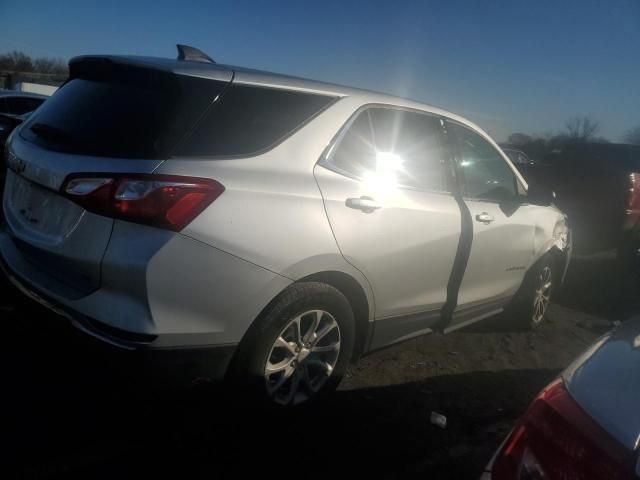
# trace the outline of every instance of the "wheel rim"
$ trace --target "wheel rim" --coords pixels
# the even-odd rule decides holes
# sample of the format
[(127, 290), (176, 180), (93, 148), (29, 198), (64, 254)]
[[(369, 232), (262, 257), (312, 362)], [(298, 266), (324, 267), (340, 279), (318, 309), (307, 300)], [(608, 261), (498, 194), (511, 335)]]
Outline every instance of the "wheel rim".
[(340, 352), (341, 335), (339, 325), (331, 314), (322, 310), (310, 310), (292, 319), (282, 330), (272, 346), (267, 359), (264, 371), (267, 393), (276, 403), (285, 405), (302, 403), (310, 398), (320, 390), (334, 371)]
[(535, 293), (533, 309), (533, 322), (536, 324), (540, 323), (543, 319), (549, 304), (552, 285), (552, 272), (550, 267), (546, 266), (541, 271), (538, 278), (537, 287)]

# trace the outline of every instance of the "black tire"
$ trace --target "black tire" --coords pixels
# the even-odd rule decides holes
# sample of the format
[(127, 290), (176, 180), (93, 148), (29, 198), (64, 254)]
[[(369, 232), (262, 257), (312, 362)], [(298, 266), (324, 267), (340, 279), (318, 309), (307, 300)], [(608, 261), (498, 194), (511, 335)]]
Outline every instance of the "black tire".
[[(508, 322), (518, 330), (532, 330), (538, 328), (544, 321), (548, 313), (549, 302), (555, 290), (558, 277), (557, 264), (551, 255), (547, 254), (534, 264), (526, 275), (522, 285), (506, 310), (506, 315)], [(542, 290), (547, 300), (542, 312), (540, 312), (540, 289), (549, 282), (548, 287)], [(548, 282), (542, 281), (548, 278)]]
[[(300, 282), (290, 286), (271, 303), (246, 334), (239, 347), (230, 370), (230, 378), (237, 393), (241, 395), (243, 401), (289, 406), (314, 401), (332, 391), (338, 386), (352, 358), (355, 341), (355, 323), (352, 308), (344, 295), (332, 286), (317, 282)], [(328, 363), (335, 361), (332, 371), (316, 392), (312, 392), (311, 383), (306, 381), (305, 375), (313, 364), (315, 369), (320, 363), (316, 358), (314, 366), (312, 349), (307, 349), (308, 356), (297, 362), (294, 370), (303, 370), (299, 378), (301, 394), (296, 396), (289, 402), (284, 402), (283, 395), (277, 396), (267, 390), (268, 383), (265, 371), (267, 364), (276, 355), (275, 344), (277, 339), (286, 337), (283, 329), (302, 314), (310, 311), (324, 311), (330, 315), (322, 314), (320, 322), (332, 323), (334, 319), (338, 327), (339, 352)], [(314, 316), (310, 314), (310, 321), (306, 316), (302, 318), (300, 325), (313, 321)], [(281, 347), (285, 355), (303, 355), (300, 353), (293, 353)], [(336, 332), (331, 330), (330, 334), (335, 341)], [(308, 398), (297, 398), (308, 394)], [(282, 387), (286, 390), (286, 381)]]

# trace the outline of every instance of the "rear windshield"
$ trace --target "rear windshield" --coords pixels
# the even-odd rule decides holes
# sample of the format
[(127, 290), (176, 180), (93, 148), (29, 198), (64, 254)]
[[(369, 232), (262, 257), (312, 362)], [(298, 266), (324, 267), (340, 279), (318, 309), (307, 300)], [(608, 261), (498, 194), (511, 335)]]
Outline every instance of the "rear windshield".
[(22, 138), (52, 150), (85, 155), (129, 158), (162, 159), (171, 156), (192, 156), (223, 157), (252, 155), (274, 146), (332, 102), (334, 97), (287, 90), (230, 84), (226, 82), (171, 74), (149, 69), (99, 65), (70, 80), (36, 111), (21, 131)]
[(225, 157), (254, 155), (273, 147), (333, 102), (334, 97), (289, 90), (232, 84), (206, 115), (191, 134), (175, 151), (175, 155), (194, 156), (221, 156)]
[(21, 131), (21, 137), (52, 150), (87, 155), (132, 158), (166, 158), (172, 149), (223, 90), (227, 83), (142, 69), (129, 68), (125, 72), (96, 78), (88, 75), (71, 79), (38, 109)]

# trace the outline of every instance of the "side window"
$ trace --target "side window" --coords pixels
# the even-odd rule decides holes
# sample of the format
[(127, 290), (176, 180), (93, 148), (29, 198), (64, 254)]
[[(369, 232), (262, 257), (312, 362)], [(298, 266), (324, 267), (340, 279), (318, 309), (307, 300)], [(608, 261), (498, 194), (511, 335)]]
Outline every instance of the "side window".
[(6, 98), (0, 97), (0, 113), (10, 113), (7, 106), (6, 102)]
[(44, 100), (43, 99), (33, 98), (25, 98), (24, 100), (25, 112), (23, 113), (31, 112), (35, 110), (42, 104)]
[(482, 137), (468, 128), (451, 123), (450, 128), (454, 133), (458, 143), (459, 159), (458, 166), (462, 176), (464, 196), (471, 198), (501, 201), (513, 198), (517, 195), (517, 182), (514, 173), (495, 148)]
[(349, 127), (335, 148), (331, 155), (330, 163), (342, 170), (357, 177), (364, 177), (369, 172), (375, 171), (376, 167), (376, 151), (373, 138), (373, 127), (368, 109), (359, 114)]
[(11, 114), (20, 115), (28, 112), (26, 101), (26, 99), (18, 97), (8, 97), (6, 99), (8, 108)]
[(332, 154), (330, 162), (339, 168), (358, 177), (366, 177), (370, 175), (384, 176), (387, 181), (391, 179), (396, 185), (439, 191), (445, 190), (443, 175), (443, 154), (440, 142), (440, 122), (438, 118), (429, 115), (398, 109), (372, 107), (360, 113), (343, 137)]
[(184, 144), (178, 147), (176, 155), (197, 156), (225, 156), (252, 155), (274, 146), (334, 101), (333, 97), (289, 90), (238, 84), (232, 84), (200, 122)]
[(7, 97), (6, 100), (7, 106), (9, 113), (16, 115), (21, 115), (32, 111), (39, 107), (43, 100), (35, 98), (15, 97)]

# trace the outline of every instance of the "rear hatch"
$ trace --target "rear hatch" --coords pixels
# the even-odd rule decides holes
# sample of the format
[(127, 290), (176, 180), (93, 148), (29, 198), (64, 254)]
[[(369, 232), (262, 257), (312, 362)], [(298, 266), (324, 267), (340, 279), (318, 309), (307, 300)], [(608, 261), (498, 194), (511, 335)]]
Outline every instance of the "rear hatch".
[(232, 71), (207, 65), (194, 69), (185, 62), (137, 60), (125, 57), (82, 57), (70, 63), (70, 78), (13, 136), (8, 147), (6, 187), (3, 198), (4, 214), (14, 245), (24, 259), (55, 281), (43, 287), (51, 288), (58, 282), (79, 298), (100, 287), (100, 264), (108, 244), (114, 220), (87, 211), (61, 194), (61, 188), (69, 175), (80, 173), (151, 173), (169, 156), (175, 147), (213, 103), (232, 79)]

